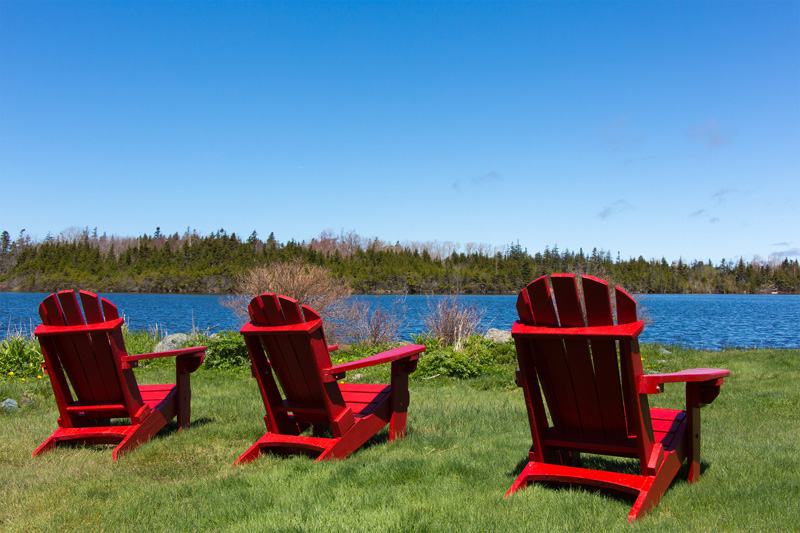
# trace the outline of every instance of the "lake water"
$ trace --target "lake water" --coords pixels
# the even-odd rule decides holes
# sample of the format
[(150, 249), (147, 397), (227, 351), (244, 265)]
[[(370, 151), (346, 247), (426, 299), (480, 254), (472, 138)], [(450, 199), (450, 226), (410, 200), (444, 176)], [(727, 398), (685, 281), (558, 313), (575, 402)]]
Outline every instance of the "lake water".
[[(727, 347), (800, 348), (800, 295), (650, 295), (639, 298), (640, 317), (649, 319), (640, 340), (649, 343), (675, 344), (708, 349), (719, 349)], [(240, 322), (220, 301), (226, 297), (205, 295), (144, 294), (104, 294), (126, 318), (131, 329), (151, 329), (157, 326), (166, 333), (189, 332), (194, 324), (199, 329), (213, 332), (225, 329), (239, 330)], [(0, 293), (0, 337), (15, 331), (30, 332), (39, 322), (37, 307), (47, 294), (27, 293)], [(485, 309), (482, 326), (509, 330), (517, 317), (515, 308), (516, 296), (458, 296), (459, 301)], [(406, 324), (401, 333), (404, 340), (410, 339), (410, 335), (423, 332), (422, 318), (427, 312), (430, 299), (442, 298), (420, 295), (405, 296)], [(396, 296), (355, 296), (382, 308), (391, 309)]]

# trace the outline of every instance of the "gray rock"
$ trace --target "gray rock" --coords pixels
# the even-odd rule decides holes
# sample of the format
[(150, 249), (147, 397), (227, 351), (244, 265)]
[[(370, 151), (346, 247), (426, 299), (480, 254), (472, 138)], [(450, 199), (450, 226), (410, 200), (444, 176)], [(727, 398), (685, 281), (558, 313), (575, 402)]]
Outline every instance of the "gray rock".
[(157, 344), (155, 348), (155, 352), (161, 352), (175, 350), (179, 348), (181, 344), (189, 340), (188, 335), (181, 333), (177, 333), (166, 336), (162, 341)]
[(490, 328), (484, 336), (485, 339), (497, 342), (507, 342), (511, 340), (511, 332), (507, 330), (502, 330), (495, 328)]
[(6, 412), (10, 412), (15, 410), (18, 408), (18, 404), (16, 400), (9, 398), (8, 398), (3, 401), (0, 405)]

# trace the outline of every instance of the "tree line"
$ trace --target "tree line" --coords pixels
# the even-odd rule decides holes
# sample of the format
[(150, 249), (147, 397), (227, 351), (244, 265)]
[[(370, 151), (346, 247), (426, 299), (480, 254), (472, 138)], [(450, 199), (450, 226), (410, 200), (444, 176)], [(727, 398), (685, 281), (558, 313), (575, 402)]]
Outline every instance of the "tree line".
[(131, 237), (98, 235), (97, 229), (82, 228), (37, 240), (22, 232), (14, 240), (6, 230), (0, 234), (0, 291), (46, 292), (76, 288), (99, 292), (232, 293), (237, 277), (257, 265), (296, 259), (328, 268), (335, 275), (348, 281), (357, 294), (399, 293), (512, 294), (538, 276), (559, 271), (598, 276), (635, 293), (800, 293), (800, 269), (797, 261), (720, 261), (672, 261), (639, 258), (612, 258), (610, 252), (596, 249), (588, 252), (553, 247), (531, 254), (517, 243), (499, 249), (485, 244), (470, 243), (462, 247), (450, 242), (408, 242), (391, 244), (351, 232), (334, 233), (327, 231), (307, 242), (279, 242), (272, 233), (263, 241), (255, 231), (245, 239), (221, 229), (206, 236), (188, 228), (184, 233), (163, 234), (158, 227), (154, 233)]

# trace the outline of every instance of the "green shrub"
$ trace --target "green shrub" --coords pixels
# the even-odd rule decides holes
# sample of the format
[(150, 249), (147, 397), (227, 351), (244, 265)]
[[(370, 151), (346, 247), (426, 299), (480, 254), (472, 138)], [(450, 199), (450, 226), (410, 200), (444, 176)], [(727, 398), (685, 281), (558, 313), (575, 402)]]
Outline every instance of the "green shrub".
[(140, 330), (131, 331), (125, 326), (123, 329), (123, 336), (126, 350), (129, 355), (136, 355), (149, 353), (153, 353), (157, 344), (162, 338), (159, 332)]
[(479, 335), (474, 335), (461, 340), (461, 347), (457, 349), (453, 346), (444, 346), (440, 339), (431, 335), (419, 335), (414, 337), (414, 343), (426, 345), (426, 352), (421, 355), (418, 365), (416, 375), (420, 377), (430, 377), (439, 375), (463, 378), (473, 378), (485, 373), (498, 372), (507, 372), (510, 366), (516, 362), (516, 354), (513, 343), (499, 343), (485, 339)]
[(13, 378), (17, 377), (21, 378), (38, 376), (42, 376), (42, 366), (43, 358), (40, 347), (36, 339), (19, 335), (13, 335), (1, 341), (0, 342), (0, 376)]
[(476, 377), (481, 374), (483, 367), (480, 362), (461, 351), (455, 351), (451, 349), (444, 349), (427, 352), (421, 355), (417, 368), (416, 374), (420, 377), (432, 377), (440, 375), (462, 378), (469, 378)]
[(227, 369), (249, 365), (250, 359), (243, 336), (237, 332), (233, 331), (223, 331), (208, 339), (205, 360), (206, 367), (211, 368)]

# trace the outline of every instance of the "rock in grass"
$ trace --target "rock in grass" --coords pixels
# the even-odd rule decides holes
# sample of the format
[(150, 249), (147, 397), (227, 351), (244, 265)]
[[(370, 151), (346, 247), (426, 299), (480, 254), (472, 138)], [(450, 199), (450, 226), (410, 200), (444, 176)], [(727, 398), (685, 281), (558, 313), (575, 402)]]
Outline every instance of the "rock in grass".
[(166, 336), (162, 341), (157, 344), (155, 348), (155, 352), (160, 352), (174, 350), (178, 349), (184, 343), (189, 340), (188, 335), (181, 333), (177, 333)]
[(16, 400), (9, 398), (8, 398), (3, 401), (0, 405), (6, 412), (11, 412), (17, 409), (18, 408), (18, 404)]
[(511, 340), (511, 332), (507, 330), (502, 330), (495, 328), (490, 328), (484, 336), (485, 339), (500, 343), (507, 342)]

